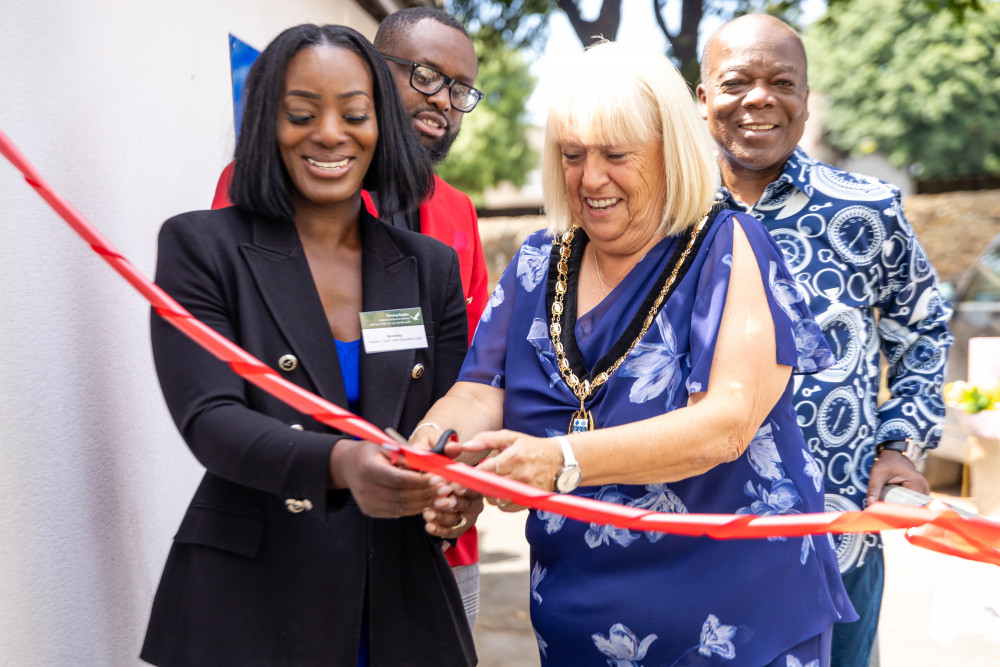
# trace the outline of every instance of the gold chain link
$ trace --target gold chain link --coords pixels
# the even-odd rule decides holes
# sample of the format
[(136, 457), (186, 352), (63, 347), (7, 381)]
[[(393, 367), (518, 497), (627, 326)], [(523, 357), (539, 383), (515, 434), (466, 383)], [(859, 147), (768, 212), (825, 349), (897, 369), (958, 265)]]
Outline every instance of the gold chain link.
[(690, 253), (708, 218), (707, 212), (697, 224), (679, 260), (675, 265), (645, 319), (641, 331), (622, 356), (617, 359), (609, 368), (596, 376), (592, 381), (578, 378), (570, 367), (561, 338), (565, 295), (567, 291), (568, 263), (571, 253), (571, 244), (579, 226), (575, 225), (556, 242), (559, 247), (560, 257), (557, 263), (557, 277), (551, 312), (550, 336), (557, 358), (557, 366), (563, 379), (582, 404), (592, 392), (605, 383), (624, 361), (638, 343), (645, 336), (656, 317), (680, 270)]

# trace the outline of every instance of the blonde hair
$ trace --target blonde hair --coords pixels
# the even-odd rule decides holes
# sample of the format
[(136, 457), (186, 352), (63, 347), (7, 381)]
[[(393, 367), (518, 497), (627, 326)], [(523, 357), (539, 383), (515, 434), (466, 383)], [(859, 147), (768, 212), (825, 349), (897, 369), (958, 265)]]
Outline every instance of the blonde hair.
[(559, 236), (571, 227), (573, 219), (562, 163), (560, 142), (565, 133), (571, 133), (586, 145), (615, 146), (653, 142), (658, 142), (663, 149), (665, 194), (658, 233), (664, 236), (679, 234), (697, 222), (713, 202), (719, 182), (719, 174), (712, 141), (688, 85), (667, 57), (652, 53), (637, 53), (619, 44), (603, 41), (587, 49), (560, 78), (550, 105), (544, 143), (542, 170), (543, 199), (551, 233)]

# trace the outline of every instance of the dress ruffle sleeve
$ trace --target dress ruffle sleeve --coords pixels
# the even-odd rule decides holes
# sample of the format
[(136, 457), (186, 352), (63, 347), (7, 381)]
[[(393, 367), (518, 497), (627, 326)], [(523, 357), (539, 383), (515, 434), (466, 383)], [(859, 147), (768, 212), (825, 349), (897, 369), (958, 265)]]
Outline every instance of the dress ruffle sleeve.
[(786, 265), (780, 248), (759, 221), (745, 214), (725, 211), (720, 214), (728, 216), (726, 220), (715, 223), (721, 226), (712, 239), (706, 260), (698, 277), (697, 297), (692, 314), (690, 363), (691, 371), (687, 383), (689, 393), (704, 391), (707, 387), (731, 276), (733, 243), (735, 224), (740, 224), (753, 250), (764, 286), (774, 326), (776, 338), (777, 363), (792, 367), (795, 374), (812, 374), (831, 366), (835, 361), (820, 328), (808, 308), (807, 303)]

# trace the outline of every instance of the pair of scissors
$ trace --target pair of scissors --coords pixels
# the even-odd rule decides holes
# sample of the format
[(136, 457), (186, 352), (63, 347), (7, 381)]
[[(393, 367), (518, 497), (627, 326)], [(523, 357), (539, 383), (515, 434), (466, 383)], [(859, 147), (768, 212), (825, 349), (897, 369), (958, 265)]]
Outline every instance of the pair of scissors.
[[(430, 451), (435, 454), (444, 454), (444, 450), (447, 443), (451, 441), (458, 442), (458, 437), (455, 429), (445, 429), (442, 433), (434, 447)], [(396, 430), (389, 427), (384, 430), (388, 435), (401, 444), (408, 444), (408, 441), (399, 434)]]

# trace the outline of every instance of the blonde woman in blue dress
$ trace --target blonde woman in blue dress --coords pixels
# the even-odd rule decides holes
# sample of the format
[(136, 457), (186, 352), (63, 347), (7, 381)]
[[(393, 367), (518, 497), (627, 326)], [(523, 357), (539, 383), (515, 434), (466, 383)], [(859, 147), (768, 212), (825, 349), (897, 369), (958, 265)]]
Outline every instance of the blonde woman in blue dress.
[[(719, 177), (711, 144), (687, 85), (664, 56), (636, 56), (618, 44), (603, 43), (586, 51), (552, 94), (543, 162), (543, 185), (549, 228), (530, 237), (507, 268), (481, 320), (457, 384), (431, 410), (413, 438), (421, 447), (434, 444), (444, 427), (458, 430), (466, 457), (496, 451), (479, 466), (540, 488), (659, 512), (780, 515), (823, 511), (821, 466), (807, 450), (790, 400), (794, 374), (815, 372), (832, 363), (832, 355), (789, 274), (779, 248), (756, 219), (713, 205)], [(525, 529), (532, 553), (531, 612), (542, 664), (820, 666), (828, 664), (832, 623), (856, 618), (841, 584), (834, 553), (826, 536), (767, 540), (718, 540), (649, 533), (575, 521), (532, 510)]]

